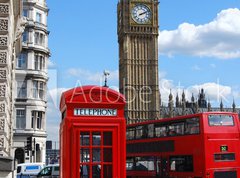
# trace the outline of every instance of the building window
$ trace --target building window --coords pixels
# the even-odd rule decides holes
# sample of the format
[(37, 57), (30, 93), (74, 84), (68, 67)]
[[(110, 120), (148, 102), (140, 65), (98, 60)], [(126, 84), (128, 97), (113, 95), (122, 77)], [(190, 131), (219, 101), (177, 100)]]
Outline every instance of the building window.
[(35, 55), (34, 64), (34, 69), (37, 70), (45, 70), (46, 68), (45, 64), (45, 60), (44, 56), (40, 55)]
[(40, 81), (33, 81), (33, 98), (41, 99), (45, 99), (45, 83)]
[(24, 31), (22, 35), (22, 42), (26, 43), (27, 41), (28, 43), (28, 32), (26, 31)]
[(27, 53), (21, 53), (18, 57), (17, 64), (17, 68), (21, 69), (25, 69), (27, 65)]
[(28, 10), (27, 9), (23, 9), (23, 13), (22, 11), (24, 17), (28, 17)]
[(43, 46), (45, 42), (45, 38), (44, 34), (37, 32), (35, 32), (35, 44), (38, 45), (42, 45)]
[(41, 14), (37, 12), (36, 15), (36, 22), (41, 23), (42, 23), (42, 14)]
[(42, 124), (44, 117), (44, 112), (40, 111), (32, 111), (32, 115), (31, 128), (36, 129), (34, 128), (39, 129), (43, 129), (42, 125), (44, 124)]
[(17, 109), (16, 112), (16, 128), (19, 129), (25, 129), (26, 127), (26, 114), (25, 109)]
[(26, 98), (27, 96), (27, 85), (26, 81), (17, 81), (17, 98)]

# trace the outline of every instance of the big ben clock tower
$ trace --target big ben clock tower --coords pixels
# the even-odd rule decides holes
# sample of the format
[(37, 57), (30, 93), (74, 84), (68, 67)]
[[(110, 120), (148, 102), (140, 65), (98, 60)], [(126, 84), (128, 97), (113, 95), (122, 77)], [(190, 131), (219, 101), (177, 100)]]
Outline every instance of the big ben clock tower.
[(119, 54), (119, 70), (120, 92), (125, 95), (127, 103), (125, 110), (125, 115), (129, 124), (141, 121), (152, 120), (159, 118), (160, 113), (158, 75), (158, 1), (154, 0), (119, 0), (118, 7), (118, 32)]

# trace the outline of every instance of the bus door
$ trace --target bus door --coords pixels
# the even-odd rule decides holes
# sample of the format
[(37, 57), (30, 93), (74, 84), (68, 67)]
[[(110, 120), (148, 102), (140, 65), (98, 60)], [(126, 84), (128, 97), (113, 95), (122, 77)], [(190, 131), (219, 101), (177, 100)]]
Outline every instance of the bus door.
[(157, 177), (162, 178), (168, 178), (167, 168), (169, 167), (167, 167), (168, 163), (167, 158), (163, 157), (158, 157), (156, 162), (157, 170), (156, 168), (157, 172)]

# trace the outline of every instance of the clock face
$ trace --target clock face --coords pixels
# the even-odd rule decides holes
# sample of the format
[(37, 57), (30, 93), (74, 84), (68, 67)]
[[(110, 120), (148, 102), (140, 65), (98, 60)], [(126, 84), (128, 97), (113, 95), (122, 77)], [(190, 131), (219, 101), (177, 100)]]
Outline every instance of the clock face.
[(136, 4), (132, 9), (131, 14), (134, 21), (139, 24), (145, 24), (149, 22), (151, 18), (151, 15), (152, 17), (151, 11), (148, 6), (147, 6), (143, 4)]

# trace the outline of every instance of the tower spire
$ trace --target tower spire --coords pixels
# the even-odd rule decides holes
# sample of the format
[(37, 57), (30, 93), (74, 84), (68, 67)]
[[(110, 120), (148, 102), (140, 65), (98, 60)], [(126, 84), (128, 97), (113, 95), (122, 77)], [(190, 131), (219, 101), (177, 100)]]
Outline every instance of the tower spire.
[(212, 111), (211, 110), (211, 106), (210, 99), (208, 99), (208, 112)]
[(223, 103), (221, 98), (220, 109), (220, 111), (223, 111)]
[(182, 115), (185, 115), (186, 113), (186, 104), (185, 93), (183, 89), (182, 98)]
[(236, 112), (236, 106), (234, 98), (233, 97), (233, 102), (232, 106), (233, 112)]
[(175, 102), (176, 107), (179, 107), (180, 105), (180, 103), (178, 94), (177, 92), (176, 100), (176, 104)]
[(171, 91), (170, 89), (169, 100), (168, 106), (169, 108), (169, 116), (170, 118), (173, 117), (173, 96), (171, 92)]

